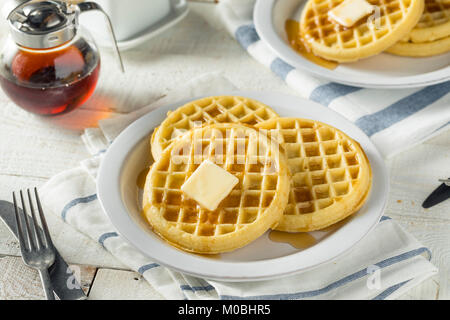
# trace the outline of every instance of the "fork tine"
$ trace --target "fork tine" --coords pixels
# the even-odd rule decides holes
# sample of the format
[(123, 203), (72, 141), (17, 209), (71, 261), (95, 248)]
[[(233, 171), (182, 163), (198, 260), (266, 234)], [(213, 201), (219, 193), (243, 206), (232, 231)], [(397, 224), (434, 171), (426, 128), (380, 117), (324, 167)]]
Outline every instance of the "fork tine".
[(31, 190), (27, 189), (27, 193), (29, 202), (30, 209), (34, 227), (34, 235), (37, 243), (37, 247), (38, 249), (43, 247), (43, 241), (41, 234), (39, 230), (39, 225), (37, 221), (35, 213), (31, 195), (30, 196), (30, 191)]
[(47, 247), (51, 248), (54, 247), (49, 231), (44, 214), (42, 208), (41, 204), (37, 190), (36, 186), (34, 189), (34, 191), (37, 205), (41, 222), (43, 231), (44, 231), (44, 239), (45, 237)]
[(16, 225), (17, 229), (17, 233), (21, 249), (25, 251), (28, 250), (26, 243), (23, 236), (23, 229), (21, 219), (19, 215), (19, 212), (16, 199), (15, 192), (13, 192), (13, 202), (15, 211)]
[(35, 250), (35, 246), (34, 237), (32, 236), (30, 222), (28, 216), (27, 210), (26, 208), (22, 190), (20, 190), (20, 196), (22, 205), (22, 209), (25, 220), (25, 224), (27, 232), (28, 238), (29, 247), (31, 251)]

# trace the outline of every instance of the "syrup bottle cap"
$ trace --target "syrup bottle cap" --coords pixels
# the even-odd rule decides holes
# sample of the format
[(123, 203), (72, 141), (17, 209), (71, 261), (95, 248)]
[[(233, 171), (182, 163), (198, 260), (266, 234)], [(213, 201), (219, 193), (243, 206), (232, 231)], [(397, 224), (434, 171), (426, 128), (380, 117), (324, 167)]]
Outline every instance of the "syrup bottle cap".
[(47, 49), (57, 47), (71, 40), (76, 36), (79, 26), (79, 14), (86, 11), (96, 10), (101, 11), (104, 15), (108, 24), (120, 66), (123, 72), (124, 69), (113, 28), (110, 20), (108, 16), (99, 5), (93, 2), (84, 2), (77, 4), (73, 4), (58, 0), (40, 0), (22, 1), (14, 0), (20, 4), (14, 8), (9, 14), (7, 18), (14, 41), (21, 46), (34, 49)]
[(48, 0), (46, 1), (28, 1), (20, 5), (8, 14), (8, 20), (12, 36), (14, 40), (18, 45), (29, 48), (38, 49), (46, 49), (59, 46), (73, 39), (77, 33), (79, 9), (76, 6), (57, 1)]

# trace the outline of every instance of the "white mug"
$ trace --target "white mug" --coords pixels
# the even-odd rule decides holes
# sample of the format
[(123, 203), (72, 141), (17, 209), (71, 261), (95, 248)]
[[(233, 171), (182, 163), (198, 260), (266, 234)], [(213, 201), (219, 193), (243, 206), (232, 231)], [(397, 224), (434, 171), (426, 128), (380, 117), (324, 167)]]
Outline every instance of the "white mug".
[[(127, 40), (140, 33), (164, 18), (170, 13), (173, 0), (95, 0), (104, 10), (109, 16), (112, 22), (115, 34), (118, 41)], [(96, 13), (86, 13), (80, 22), (98, 36), (109, 40), (110, 35), (107, 27), (102, 17)]]

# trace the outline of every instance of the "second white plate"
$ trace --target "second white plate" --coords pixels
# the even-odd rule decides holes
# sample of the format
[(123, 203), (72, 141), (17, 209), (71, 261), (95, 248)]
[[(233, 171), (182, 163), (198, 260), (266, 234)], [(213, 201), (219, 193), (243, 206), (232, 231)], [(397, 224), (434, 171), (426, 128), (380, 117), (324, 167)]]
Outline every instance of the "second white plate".
[(384, 210), (388, 192), (388, 174), (380, 154), (369, 138), (356, 126), (335, 112), (316, 103), (302, 98), (272, 93), (238, 92), (213, 92), (209, 95), (237, 95), (256, 99), (270, 106), (282, 116), (310, 118), (330, 124), (340, 129), (359, 142), (366, 153), (372, 167), (373, 181), (370, 197), (359, 212), (334, 228), (308, 233), (315, 243), (306, 249), (297, 249), (287, 243), (274, 242), (268, 237), (269, 232), (243, 248), (217, 256), (206, 257), (185, 252), (172, 246), (154, 234), (142, 216), (138, 188), (136, 184), (139, 175), (149, 164), (150, 152), (149, 135), (164, 119), (168, 111), (176, 108), (189, 101), (183, 101), (163, 107), (143, 116), (132, 124), (117, 137), (106, 153), (99, 172), (97, 190), (101, 205), (120, 234), (133, 245), (153, 260), (174, 270), (198, 277), (226, 281), (248, 281), (274, 278), (306, 270), (327, 262), (346, 252), (356, 244), (376, 226)]
[(289, 46), (285, 30), (285, 22), (289, 19), (298, 20), (305, 0), (258, 0), (254, 9), (254, 23), (259, 36), (279, 57), (296, 68), (302, 69), (317, 76), (339, 83), (360, 87), (391, 89), (421, 87), (444, 82), (450, 80), (450, 53), (424, 58), (416, 58), (402, 57), (384, 53), (352, 63), (342, 64), (332, 71), (317, 65), (302, 57)]

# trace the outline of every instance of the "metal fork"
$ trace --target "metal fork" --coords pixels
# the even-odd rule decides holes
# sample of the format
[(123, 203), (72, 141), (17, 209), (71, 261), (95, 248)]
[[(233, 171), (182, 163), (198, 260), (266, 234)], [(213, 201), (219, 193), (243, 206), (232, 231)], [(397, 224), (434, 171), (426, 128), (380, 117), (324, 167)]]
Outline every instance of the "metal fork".
[[(53, 290), (48, 271), (48, 268), (55, 262), (55, 249), (49, 233), (47, 224), (43, 212), (37, 190), (35, 187), (34, 192), (39, 216), (42, 226), (42, 230), (40, 230), (36, 216), (31, 195), (29, 189), (27, 189), (28, 200), (31, 213), (31, 222), (26, 208), (22, 190), (20, 190), (20, 198), (22, 206), (22, 213), (18, 208), (15, 194), (13, 191), (13, 201), (15, 210), (15, 214), (17, 226), (17, 232), (21, 250), (22, 258), (26, 265), (39, 271), (40, 276), (43, 286), (46, 298), (49, 300), (55, 300)], [(24, 221), (24, 227), (22, 221)]]

